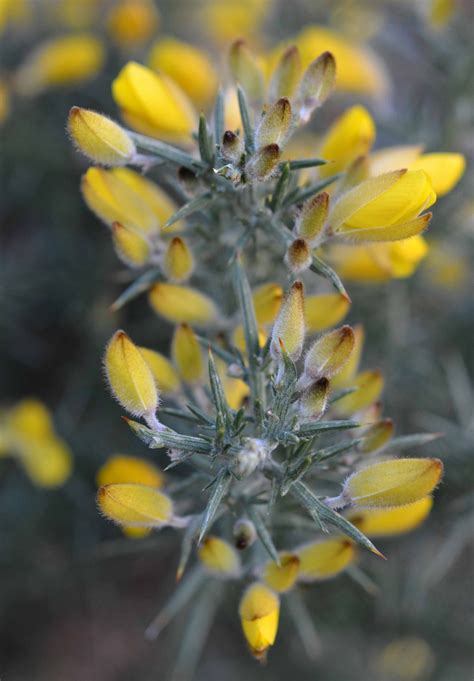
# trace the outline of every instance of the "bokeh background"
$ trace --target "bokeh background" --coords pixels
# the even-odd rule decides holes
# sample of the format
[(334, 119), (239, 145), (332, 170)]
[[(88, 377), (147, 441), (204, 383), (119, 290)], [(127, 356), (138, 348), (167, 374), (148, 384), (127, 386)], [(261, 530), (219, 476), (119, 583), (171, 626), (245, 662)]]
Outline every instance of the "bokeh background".
[[(472, 258), (474, 251), (474, 201), (472, 194), (474, 52), (472, 47), (473, 9), (469, 0), (448, 1), (252, 0), (241, 1), (142, 0), (144, 21), (122, 11), (128, 0), (0, 0), (0, 408), (7, 409), (26, 397), (37, 397), (51, 410), (56, 431), (73, 453), (74, 471), (65, 486), (49, 491), (33, 484), (15, 458), (0, 457), (0, 677), (6, 681), (153, 681), (171, 679), (187, 615), (185, 611), (155, 644), (144, 641), (143, 630), (174, 587), (173, 568), (180, 548), (168, 532), (141, 541), (126, 539), (95, 512), (95, 474), (110, 454), (119, 452), (149, 458), (153, 457), (120, 420), (120, 408), (109, 398), (102, 379), (101, 360), (104, 344), (116, 328), (123, 327), (150, 347), (167, 348), (171, 329), (151, 314), (141, 298), (115, 314), (109, 307), (123, 287), (125, 274), (112, 249), (107, 231), (86, 209), (80, 195), (79, 180), (87, 165), (66, 140), (65, 124), (69, 107), (78, 105), (117, 115), (109, 85), (123, 64), (131, 58), (144, 62), (154, 41), (168, 34), (206, 49), (216, 64), (223, 64), (227, 40), (243, 36), (262, 51), (312, 23), (329, 27), (348, 40), (369, 46), (385, 66), (391, 91), (379, 97), (337, 94), (321, 115), (324, 124), (357, 100), (366, 106), (377, 122), (377, 146), (420, 143), (430, 150), (460, 151), (467, 156), (467, 172), (458, 188), (437, 204), (429, 236), (430, 252), (412, 278), (371, 285), (351, 284), (354, 303), (348, 320), (367, 326), (366, 361), (383, 369), (386, 377), (385, 412), (395, 418), (398, 433), (441, 431), (445, 436), (430, 445), (430, 453), (444, 459), (447, 473), (430, 520), (412, 535), (380, 545), (390, 558), (386, 563), (368, 559), (363, 566), (372, 581), (365, 589), (347, 576), (314, 587), (308, 594), (321, 651), (310, 661), (290, 624), (282, 623), (280, 644), (272, 650), (267, 667), (258, 666), (245, 651), (236, 614), (239, 588), (220, 611), (194, 676), (198, 679), (288, 679), (336, 681), (467, 681), (473, 678), (474, 388), (474, 316)], [(43, 41), (78, 32), (91, 33), (103, 43), (104, 59), (86, 81), (46, 82), (39, 87), (20, 70)]]

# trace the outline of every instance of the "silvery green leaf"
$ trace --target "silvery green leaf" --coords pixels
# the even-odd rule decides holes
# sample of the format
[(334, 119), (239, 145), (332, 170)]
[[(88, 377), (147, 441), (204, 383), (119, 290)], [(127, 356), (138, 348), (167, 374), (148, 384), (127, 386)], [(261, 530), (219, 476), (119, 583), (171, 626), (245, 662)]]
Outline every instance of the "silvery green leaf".
[(297, 170), (325, 165), (328, 163), (324, 159), (316, 158), (309, 158), (307, 159), (303, 159), (293, 160), (289, 161), (289, 166), (290, 170)]
[(384, 446), (384, 452), (402, 450), (413, 447), (425, 445), (443, 436), (443, 433), (418, 433), (394, 438)]
[(158, 614), (148, 626), (145, 631), (145, 635), (148, 640), (155, 640), (163, 630), (170, 622), (197, 593), (201, 588), (207, 577), (207, 576), (202, 566), (198, 565), (188, 572), (187, 576), (175, 587), (170, 598)]
[(285, 426), (286, 419), (290, 405), (291, 405), (297, 379), (297, 371), (294, 363), (283, 346), (281, 353), (283, 364), (283, 374), (275, 389), (275, 397), (270, 409), (271, 415), (267, 422), (266, 437), (271, 438), (278, 437), (277, 433), (282, 431)]
[(210, 348), (214, 354), (221, 358), (228, 364), (236, 363), (241, 364), (241, 359), (236, 355), (234, 355), (230, 352), (224, 349), (214, 342), (205, 337), (196, 334), (196, 338), (202, 347), (206, 349)]
[(296, 189), (287, 196), (283, 203), (283, 207), (286, 208), (292, 205), (302, 203), (316, 194), (320, 192), (340, 178), (340, 174), (336, 174), (318, 183), (305, 187)]
[(200, 211), (211, 203), (213, 199), (211, 192), (206, 192), (198, 196), (194, 197), (188, 202), (179, 208), (177, 212), (172, 215), (162, 226), (161, 229), (164, 230), (183, 218), (187, 217), (196, 212)]
[(349, 387), (347, 388), (343, 388), (332, 393), (329, 398), (329, 403), (330, 405), (336, 402), (346, 396), (353, 393), (358, 388), (356, 387)]
[(351, 564), (346, 568), (346, 572), (351, 579), (364, 589), (365, 592), (372, 596), (376, 596), (380, 590), (377, 584), (362, 570), (355, 564)]
[(199, 545), (210, 527), (221, 503), (229, 488), (231, 480), (231, 475), (224, 467), (219, 473), (214, 484), (203, 516), (198, 541)]
[(355, 447), (363, 441), (363, 437), (349, 442), (341, 443), (326, 448), (314, 453), (312, 456), (312, 458), (315, 463), (319, 463), (327, 460), (339, 454), (349, 451)]
[(223, 93), (221, 89), (219, 89), (216, 98), (214, 109), (213, 124), (214, 122), (214, 135), (216, 143), (221, 142), (224, 132), (224, 122), (225, 118), (224, 103), (224, 98)]
[(141, 275), (121, 293), (111, 306), (111, 310), (116, 311), (122, 308), (127, 303), (140, 295), (149, 289), (152, 284), (161, 278), (161, 270), (157, 268), (153, 268), (148, 270)]
[(270, 203), (270, 207), (272, 212), (276, 212), (282, 204), (284, 196), (287, 190), (289, 184), (290, 174), (290, 162), (286, 162), (281, 165), (281, 173), (279, 178), (276, 184)]
[(325, 421), (304, 423), (300, 425), (299, 429), (295, 433), (301, 438), (313, 437), (313, 436), (329, 432), (340, 430), (345, 430), (360, 427), (361, 423), (353, 420), (337, 420), (333, 421)]
[(228, 433), (232, 426), (233, 417), (227, 402), (220, 378), (216, 368), (214, 358), (211, 351), (209, 349), (208, 360), (209, 379), (212, 401), (217, 413), (222, 420), (226, 433)]
[(311, 615), (304, 601), (300, 590), (297, 588), (292, 590), (287, 600), (288, 610), (293, 622), (294, 627), (299, 634), (306, 654), (311, 660), (316, 660), (322, 652), (322, 645), (313, 623)]
[(312, 263), (310, 267), (310, 270), (322, 276), (330, 281), (338, 292), (349, 302), (352, 302), (339, 276), (335, 271), (335, 270), (313, 253), (312, 258)]
[(207, 166), (200, 161), (194, 158), (189, 154), (180, 149), (166, 143), (140, 134), (129, 130), (128, 133), (134, 141), (138, 148), (151, 152), (155, 155), (179, 166), (183, 166), (194, 171), (203, 169)]
[(214, 157), (214, 144), (209, 132), (205, 116), (202, 112), (199, 119), (198, 138), (198, 143), (202, 161), (208, 165), (213, 165)]
[(279, 565), (280, 565), (280, 560), (271, 536), (265, 524), (259, 511), (253, 508), (250, 504), (247, 510), (250, 519), (254, 524), (258, 536), (271, 559)]
[(246, 96), (244, 91), (238, 84), (237, 88), (238, 102), (243, 127), (245, 146), (248, 154), (252, 154), (254, 150), (254, 135), (251, 120), (251, 116)]
[(197, 534), (202, 518), (201, 513), (193, 516), (191, 520), (183, 532), (183, 536), (181, 544), (181, 549), (180, 558), (176, 575), (176, 580), (180, 581), (185, 570), (190, 557), (195, 537)]

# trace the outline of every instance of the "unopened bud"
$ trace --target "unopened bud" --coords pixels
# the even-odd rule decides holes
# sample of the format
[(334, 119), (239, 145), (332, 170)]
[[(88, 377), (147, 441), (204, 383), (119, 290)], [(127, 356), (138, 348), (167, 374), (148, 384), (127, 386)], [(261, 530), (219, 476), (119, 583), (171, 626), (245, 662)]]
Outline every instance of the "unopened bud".
[(314, 109), (321, 106), (333, 91), (335, 85), (336, 71), (336, 63), (333, 55), (329, 52), (324, 52), (309, 65), (302, 78), (298, 93), (298, 98), (301, 104), (300, 116), (303, 121), (308, 121)]
[(304, 368), (303, 381), (315, 380), (323, 376), (329, 379), (338, 373), (349, 359), (354, 346), (354, 333), (350, 326), (346, 325), (338, 329), (328, 332), (316, 340), (306, 355)]
[(112, 223), (112, 238), (116, 253), (123, 262), (129, 266), (134, 267), (141, 267), (148, 262), (150, 255), (150, 245), (146, 237), (137, 231), (118, 222)]
[(296, 238), (288, 248), (284, 260), (286, 264), (293, 274), (299, 274), (305, 271), (311, 266), (312, 260), (311, 250), (306, 240), (301, 238)]
[(292, 110), (289, 100), (285, 98), (280, 98), (273, 106), (269, 107), (262, 117), (255, 134), (255, 144), (257, 149), (267, 146), (271, 144), (276, 144), (282, 147), (287, 140), (292, 119)]
[(295, 229), (298, 236), (307, 240), (313, 245), (323, 234), (329, 206), (329, 195), (325, 192), (323, 192), (305, 202), (296, 222)]
[(103, 165), (112, 166), (125, 165), (131, 161), (136, 153), (135, 144), (127, 132), (119, 125), (107, 117), (94, 111), (77, 107), (72, 107), (69, 114), (68, 127), (69, 134), (77, 149), (93, 161)]
[(204, 367), (201, 348), (194, 332), (188, 324), (182, 324), (177, 326), (173, 336), (171, 352), (174, 362), (183, 381), (189, 384), (195, 384), (202, 382), (204, 371)]
[(185, 240), (180, 237), (174, 237), (169, 243), (164, 258), (163, 265), (166, 274), (171, 281), (179, 283), (185, 281), (191, 276), (194, 266), (193, 256), (191, 251)]
[(270, 101), (279, 97), (285, 97), (290, 98), (294, 95), (301, 77), (302, 67), (300, 52), (296, 46), (290, 46), (283, 54), (273, 73), (270, 88)]
[(118, 524), (131, 527), (157, 528), (170, 523), (173, 518), (173, 505), (171, 499), (154, 487), (132, 483), (120, 483), (102, 486), (98, 491), (97, 500), (101, 512), (107, 517)]
[(270, 144), (257, 151), (249, 160), (246, 167), (246, 174), (252, 179), (263, 181), (269, 178), (277, 168), (280, 161), (281, 155), (280, 147), (276, 144)]
[(164, 282), (158, 282), (151, 289), (149, 295), (150, 304), (155, 311), (168, 320), (173, 323), (186, 323), (198, 325), (206, 325), (212, 323), (216, 319), (218, 314), (217, 309), (213, 301), (206, 295), (190, 287)]
[(295, 554), (284, 552), (279, 553), (280, 565), (273, 561), (267, 563), (262, 576), (265, 583), (271, 588), (278, 593), (283, 593), (289, 591), (294, 585), (298, 576), (300, 561), (299, 557)]
[(394, 425), (392, 419), (386, 418), (374, 424), (367, 429), (363, 435), (363, 440), (358, 446), (359, 451), (366, 453), (374, 452), (379, 450), (387, 444), (393, 436), (394, 430)]
[(243, 550), (251, 546), (255, 542), (257, 535), (255, 526), (251, 521), (245, 518), (241, 518), (235, 522), (233, 529), (234, 542), (237, 549)]
[(240, 560), (239, 556), (233, 547), (225, 541), (215, 536), (208, 536), (203, 541), (198, 550), (198, 555), (201, 562), (213, 575), (220, 577), (225, 577), (229, 578), (238, 576), (241, 568)]
[(178, 178), (183, 188), (188, 195), (193, 196), (199, 188), (200, 182), (195, 173), (186, 167), (183, 166), (178, 169)]
[(231, 130), (228, 130), (224, 132), (221, 145), (221, 152), (223, 157), (236, 165), (240, 162), (244, 149), (243, 139)]
[(300, 570), (299, 579), (308, 582), (327, 579), (335, 576), (344, 570), (356, 557), (356, 551), (353, 543), (343, 538), (337, 539), (328, 539), (311, 543), (298, 550), (297, 554), (300, 559)]
[(280, 341), (283, 343), (286, 350), (291, 359), (296, 360), (300, 357), (303, 347), (305, 335), (304, 304), (304, 290), (302, 282), (296, 280), (290, 289), (283, 303), (275, 323), (272, 334), (271, 350), (272, 356), (276, 359), (281, 356), (281, 350)]
[(257, 582), (249, 587), (244, 594), (240, 604), (239, 611), (242, 628), (252, 654), (258, 658), (264, 658), (267, 648), (274, 644), (278, 628), (280, 604), (278, 596), (264, 584)]
[(255, 56), (245, 41), (240, 39), (232, 44), (229, 54), (229, 64), (232, 75), (235, 81), (240, 84), (250, 99), (255, 100), (261, 98), (263, 91), (263, 75)]
[(327, 378), (323, 377), (315, 382), (300, 395), (298, 406), (302, 417), (310, 421), (315, 421), (321, 418), (324, 414), (327, 408), (327, 403), (329, 391), (329, 382)]
[(341, 497), (348, 503), (361, 508), (386, 507), (401, 506), (412, 503), (430, 494), (439, 483), (443, 473), (443, 464), (439, 459), (421, 458), (406, 458), (383, 461), (356, 472), (346, 480)]
[(234, 462), (234, 474), (239, 478), (244, 478), (249, 476), (256, 470), (261, 468), (266, 461), (271, 451), (267, 441), (256, 438), (245, 438), (244, 446), (236, 456)]

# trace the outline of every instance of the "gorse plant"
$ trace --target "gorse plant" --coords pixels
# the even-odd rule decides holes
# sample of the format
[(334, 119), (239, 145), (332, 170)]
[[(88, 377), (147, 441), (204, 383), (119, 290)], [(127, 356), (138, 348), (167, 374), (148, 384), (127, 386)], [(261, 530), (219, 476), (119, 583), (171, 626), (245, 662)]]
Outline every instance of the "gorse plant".
[[(371, 117), (361, 106), (348, 110), (322, 139), (320, 157), (291, 157), (292, 137), (332, 93), (336, 77), (335, 59), (327, 51), (303, 69), (298, 49), (290, 46), (278, 59), (267, 83), (254, 55), (242, 40), (230, 47), (230, 70), (237, 86), (238, 120), (227, 95), (219, 94), (211, 117), (198, 116), (190, 100), (170, 78), (133, 62), (126, 65), (112, 85), (114, 97), (131, 131), (95, 112), (73, 107), (68, 130), (76, 146), (97, 164), (112, 168), (91, 167), (81, 180), (84, 199), (93, 212), (109, 226), (117, 254), (126, 265), (137, 269), (137, 277), (113, 304), (116, 310), (146, 291), (154, 313), (175, 326), (169, 359), (153, 349), (140, 347), (123, 331), (117, 331), (106, 348), (104, 363), (110, 391), (133, 420), (126, 422), (149, 448), (167, 450), (168, 470), (183, 466), (183, 477), (165, 477), (149, 463), (117, 456), (100, 471), (98, 501), (101, 512), (133, 535), (170, 525), (183, 534), (176, 591), (146, 633), (155, 638), (177, 612), (195, 597), (195, 611), (189, 623), (195, 637), (203, 640), (227, 579), (248, 581), (239, 609), (243, 631), (253, 655), (263, 658), (277, 635), (281, 594), (288, 593), (287, 604), (307, 647), (311, 647), (311, 622), (298, 590), (298, 583), (325, 580), (347, 569), (361, 582), (367, 579), (355, 565), (361, 547), (381, 556), (370, 538), (403, 533), (420, 525), (432, 507), (431, 494), (442, 477), (442, 462), (433, 458), (393, 458), (393, 454), (429, 442), (434, 436), (421, 434), (395, 438), (392, 420), (381, 415), (382, 374), (377, 370), (359, 370), (364, 337), (362, 327), (337, 326), (349, 311), (350, 299), (337, 268), (354, 273), (367, 270), (369, 279), (409, 275), (422, 255), (422, 236), (432, 214), (424, 212), (436, 201), (436, 187), (443, 167), (446, 192), (460, 176), (459, 160), (450, 154), (422, 155), (419, 147), (383, 150), (369, 155), (375, 132)], [(126, 165), (156, 170), (168, 192)], [(333, 286), (334, 292), (313, 292), (321, 276)], [(195, 551), (198, 564), (185, 573)], [(165, 424), (169, 418), (183, 426), (172, 429)], [(209, 579), (219, 577), (219, 588)]]

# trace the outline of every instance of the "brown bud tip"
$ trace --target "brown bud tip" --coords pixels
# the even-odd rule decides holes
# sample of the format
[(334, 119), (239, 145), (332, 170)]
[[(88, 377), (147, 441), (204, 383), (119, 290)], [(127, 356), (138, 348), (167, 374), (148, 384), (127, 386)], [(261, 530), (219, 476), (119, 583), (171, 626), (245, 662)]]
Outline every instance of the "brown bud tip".
[(298, 274), (308, 269), (311, 265), (312, 259), (310, 248), (306, 240), (302, 238), (296, 238), (289, 247), (286, 254), (285, 259), (286, 264), (293, 273)]

